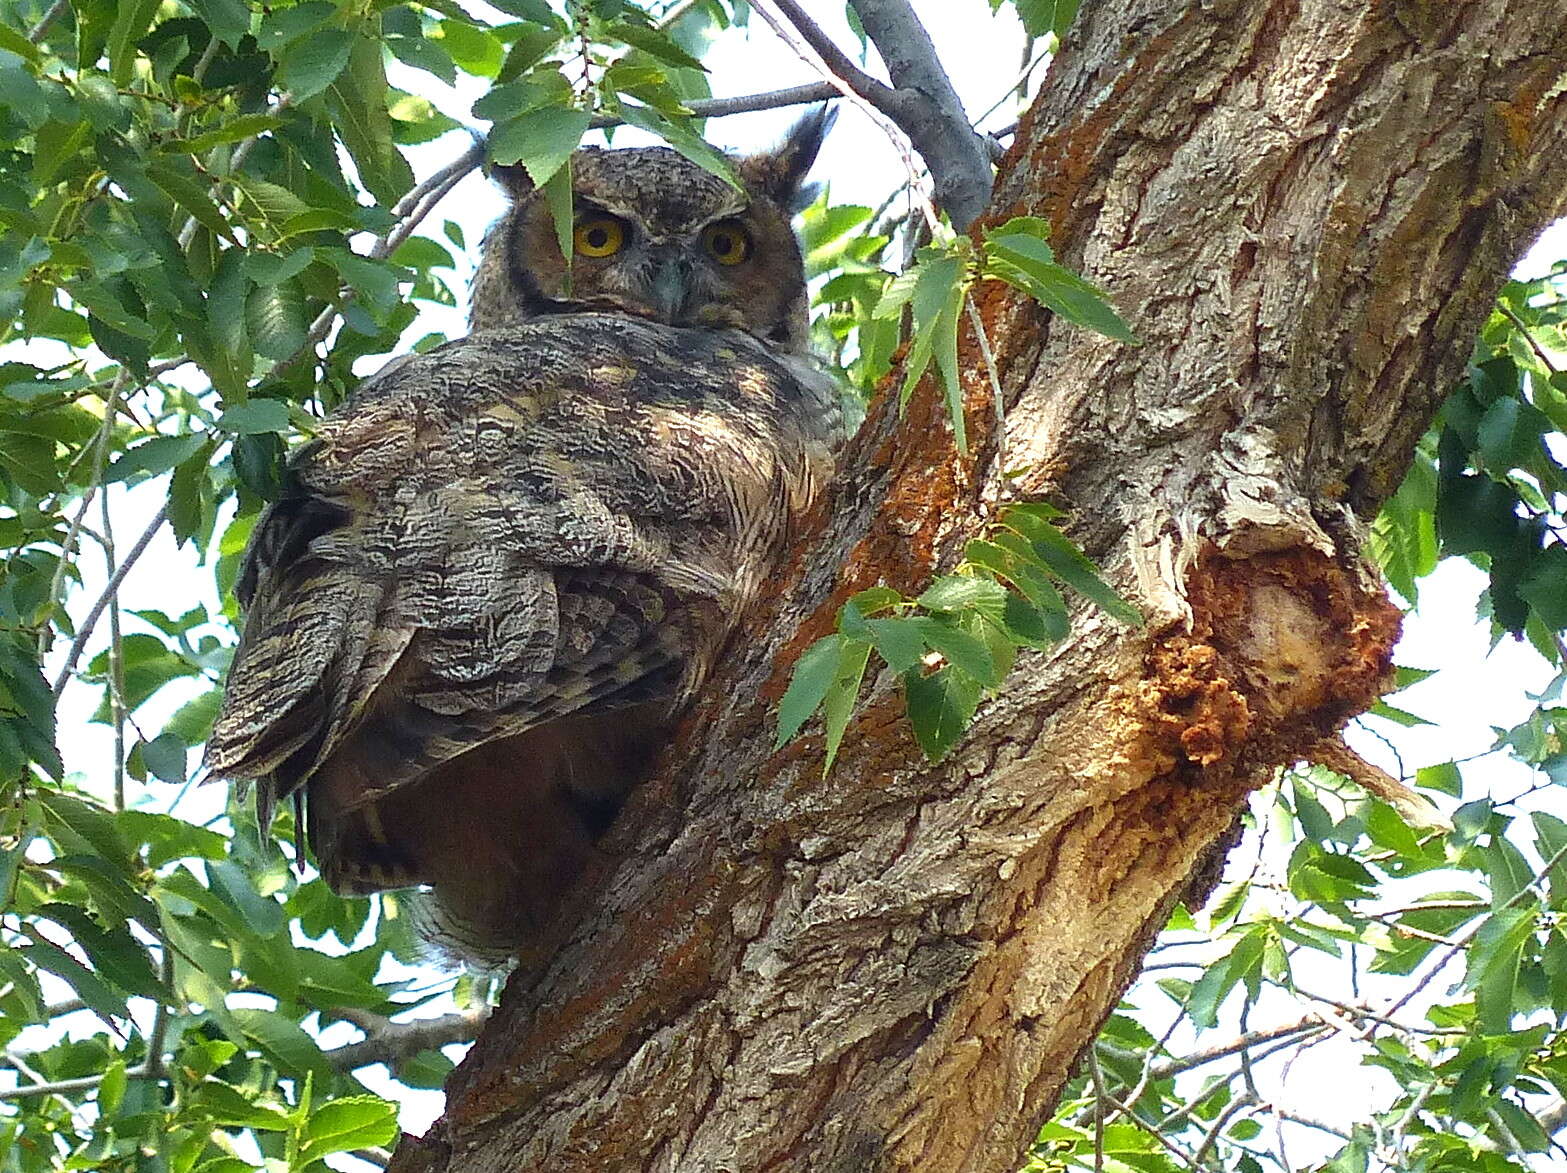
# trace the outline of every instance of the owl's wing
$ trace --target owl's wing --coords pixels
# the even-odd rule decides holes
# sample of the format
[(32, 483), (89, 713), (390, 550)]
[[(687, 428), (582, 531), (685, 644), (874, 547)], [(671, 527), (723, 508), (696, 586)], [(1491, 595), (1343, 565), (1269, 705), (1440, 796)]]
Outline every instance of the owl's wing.
[[(631, 393), (631, 369), (602, 365), (585, 371), (571, 356), (593, 357), (581, 338), (537, 329), (503, 340), (471, 339), (394, 363), (373, 379), (292, 463), (293, 488), (260, 520), (241, 576), (248, 619), (207, 755), (215, 776), (267, 779), (278, 798), (296, 789), (353, 736), (359, 745), (357, 794), (337, 796), (343, 806), (370, 801), (473, 746), (565, 716), (675, 698), (694, 647), (731, 586), (738, 522), (731, 493), (688, 445), (657, 451), (659, 423)], [(625, 344), (593, 336), (624, 362)]]

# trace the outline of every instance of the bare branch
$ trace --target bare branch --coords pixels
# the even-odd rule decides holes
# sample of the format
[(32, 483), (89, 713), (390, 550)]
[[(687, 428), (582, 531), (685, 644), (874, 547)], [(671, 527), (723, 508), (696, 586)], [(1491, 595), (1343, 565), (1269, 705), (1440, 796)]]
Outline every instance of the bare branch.
[(327, 1056), (335, 1069), (344, 1072), (379, 1063), (390, 1063), (452, 1043), (472, 1041), (488, 1015), (488, 1009), (484, 1008), (398, 1024), (382, 1016), (360, 1011), (341, 1015), (366, 1031), (367, 1038), (329, 1051)]
[(70, 6), (69, 0), (56, 0), (27, 35), (28, 40), (35, 44), (41, 41), (51, 26)]
[(168, 518), (168, 508), (166, 504), (154, 517), (118, 566), (77, 630), (53, 685), (53, 691), (56, 697), (60, 695), (69, 679), (72, 671), (98, 621), (135, 563), (142, 555)]
[(902, 113), (887, 110), (908, 136), (931, 170), (938, 201), (947, 211), (955, 227), (965, 231), (988, 204), (992, 186), (991, 157), (983, 137), (975, 132), (926, 32), (906, 0), (848, 0), (869, 37), (875, 45), (901, 98)]
[(1246, 1033), (1228, 1042), (1153, 1066), (1149, 1072), (1151, 1081), (1159, 1081), (1228, 1056), (1245, 1051), (1260, 1044), (1287, 1037), (1312, 1034), (1326, 1029), (1319, 1016), (1311, 1015), (1292, 1023)]

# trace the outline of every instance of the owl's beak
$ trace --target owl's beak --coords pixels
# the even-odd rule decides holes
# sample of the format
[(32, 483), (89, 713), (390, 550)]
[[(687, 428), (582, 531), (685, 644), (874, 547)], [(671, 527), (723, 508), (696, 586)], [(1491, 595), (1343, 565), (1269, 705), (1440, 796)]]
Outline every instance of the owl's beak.
[(671, 325), (679, 323), (690, 298), (689, 275), (682, 261), (672, 256), (659, 259), (650, 284), (650, 301), (656, 320)]

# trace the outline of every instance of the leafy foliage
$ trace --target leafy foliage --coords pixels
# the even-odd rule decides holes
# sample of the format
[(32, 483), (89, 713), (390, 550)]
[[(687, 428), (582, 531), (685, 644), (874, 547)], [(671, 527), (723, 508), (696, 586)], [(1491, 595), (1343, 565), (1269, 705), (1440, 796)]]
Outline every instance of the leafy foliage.
[[(421, 308), (455, 308), (463, 228), (413, 235), (447, 188), (417, 181), (410, 155), (429, 142), (466, 150), (458, 121), (422, 95), (428, 82), (476, 86), (493, 162), (520, 165), (560, 207), (570, 150), (599, 122), (615, 119), (652, 132), (718, 175), (729, 172), (687, 105), (711, 94), (702, 62), (711, 32), (745, 22), (745, 3), (497, 0), (487, 20), (449, 2), (151, 0), (20, 0), (0, 13), (0, 917), (0, 1169), (312, 1173), (378, 1159), (396, 1133), (394, 1104), (374, 1094), (343, 1039), (449, 999), (468, 1011), (486, 1003), (483, 977), (427, 984), (397, 899), (341, 900), (294, 853), (291, 813), (264, 830), (195, 784), (234, 637), (230, 587), (258, 510), (280, 491), (285, 456), (383, 355), (445, 340), (420, 322)], [(1254, 812), (1254, 841), (1283, 846), (1286, 863), (1239, 871), (1206, 914), (1178, 913), (1145, 984), (1111, 1022), (1033, 1157), (1032, 1169), (1261, 1168), (1293, 1109), (1251, 1088), (1267, 1047), (1356, 1033), (1359, 1058), (1397, 1088), (1387, 1108), (1320, 1145), (1318, 1168), (1539, 1169), (1562, 1094), (1567, 826), (1529, 799), (1484, 794), (1472, 763), (1437, 762), (1412, 779), (1452, 824), (1408, 822), (1406, 813), (1319, 771), (1282, 782)], [(1490, 574), (1489, 613), (1560, 668), (1563, 615), (1563, 276), (1506, 288), (1474, 361), (1375, 530), (1376, 550), (1407, 601), (1444, 555), (1467, 557)], [(939, 759), (1019, 657), (1065, 634), (1064, 583), (1123, 621), (1136, 622), (1038, 503), (1012, 503), (955, 568), (912, 599), (881, 587), (858, 595), (803, 658), (779, 718), (785, 737), (821, 711), (830, 765), (876, 656), (897, 678), (922, 749)], [(889, 210), (820, 200), (802, 216), (818, 350), (843, 373), (851, 413), (879, 388), (904, 346), (903, 399), (931, 375), (962, 448), (969, 441), (957, 363), (976, 282), (1005, 281), (1070, 322), (1131, 340), (1101, 294), (1056, 263), (1042, 222), (1018, 217), (974, 242)], [(1560, 676), (1492, 750), (1533, 770), (1545, 795), (1567, 782)], [(167, 603), (128, 610), (114, 587), (165, 529), (212, 577), (167, 584)], [(1248, 1016), (1279, 1013), (1287, 996), (1319, 1015), (1298, 1029), (1197, 1064), (1180, 1051), (1200, 1030), (1251, 1032)], [(1328, 1004), (1310, 965), (1318, 958), (1421, 992), (1411, 1003)], [(72, 774), (57, 749), (78, 737), (60, 705), (115, 732), (113, 758)], [(1076, 13), (1076, 0), (1013, 0), (1028, 35), (1051, 46)], [(399, 1089), (437, 1087), (452, 1061), (434, 1047), (391, 1063)], [(162, 506), (140, 538), (125, 533), (128, 498)], [(1420, 721), (1389, 704), (1384, 719)]]
[(1140, 614), (1102, 581), (1091, 564), (1051, 522), (1061, 514), (1044, 502), (1006, 506), (989, 536), (969, 543), (964, 560), (954, 573), (938, 577), (915, 599), (883, 586), (860, 592), (839, 609), (836, 632), (817, 641), (802, 655), (779, 707), (777, 741), (780, 746), (793, 737), (816, 710), (822, 710), (825, 738), (824, 772), (830, 769), (853, 711), (872, 651), (902, 680), (908, 718), (925, 756), (938, 762), (953, 748), (971, 723), (982, 696), (1001, 686), (1020, 648), (1045, 649), (1068, 634), (1068, 611), (1054, 581), (1066, 582), (1124, 623), (1140, 623)]

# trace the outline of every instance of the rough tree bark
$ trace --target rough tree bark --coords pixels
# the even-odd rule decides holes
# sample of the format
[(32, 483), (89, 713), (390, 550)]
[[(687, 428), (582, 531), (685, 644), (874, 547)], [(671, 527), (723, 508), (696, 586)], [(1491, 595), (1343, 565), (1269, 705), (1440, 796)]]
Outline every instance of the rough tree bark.
[(1002, 167), (990, 216), (1046, 215), (1065, 257), (1107, 288), (1145, 343), (1134, 350), (1061, 324), (1007, 289), (985, 288), (979, 298), (1007, 397), (1005, 461), (1030, 468), (1019, 489), (1071, 508), (1074, 533), (1151, 616), (1143, 631), (1086, 612), (1055, 653), (1025, 657), (950, 760), (933, 768), (917, 752), (892, 678), (872, 681), (833, 774), (822, 780), (819, 736), (770, 753), (773, 708), (799, 650), (826, 631), (848, 593), (880, 582), (915, 591), (994, 515), (996, 434), (972, 337), (967, 352), (977, 433), (990, 439), (972, 463), (956, 457), (928, 387), (901, 421), (882, 408), (852, 447), (827, 515), (797, 551), (792, 588), (749, 624), (725, 676), (708, 689), (656, 780), (637, 796), (613, 835), (620, 865), (591, 890), (581, 926), (546, 971), (515, 975), (489, 1027), (450, 1082), (447, 1114), (422, 1141), (407, 1139), (393, 1170), (607, 1170), (1011, 1170), (1182, 891), (1204, 879), (1246, 794), (1281, 765), (1308, 757), (1383, 688), (1399, 621), (1361, 553), (1363, 526), (1394, 487), (1513, 260), (1567, 203), (1567, 22), (1560, 4), (1487, 0), (1100, 0), (1088, 5)]

